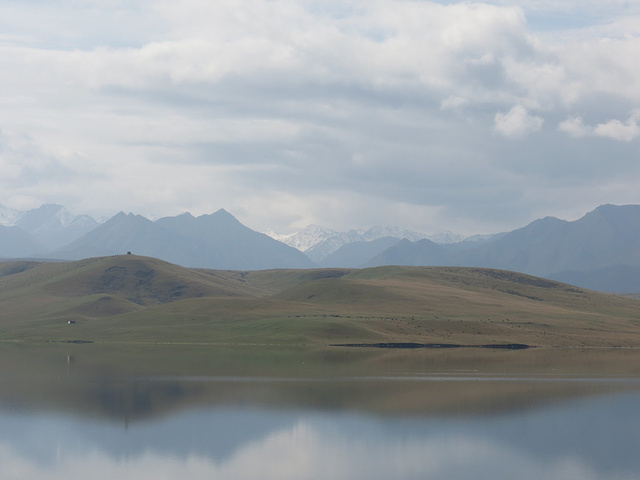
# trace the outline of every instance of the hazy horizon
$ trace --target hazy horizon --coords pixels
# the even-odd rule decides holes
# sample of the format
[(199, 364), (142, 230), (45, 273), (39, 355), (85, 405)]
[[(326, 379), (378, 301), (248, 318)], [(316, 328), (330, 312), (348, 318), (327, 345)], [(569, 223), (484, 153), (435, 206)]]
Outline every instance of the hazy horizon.
[[(477, 232), (465, 235), (455, 231), (439, 230), (435, 229), (418, 231), (407, 228), (402, 225), (393, 224), (381, 225), (354, 225), (342, 230), (333, 229), (324, 225), (310, 224), (291, 232), (279, 232), (269, 227), (263, 230), (258, 230), (245, 223), (233, 213), (222, 207), (217, 210), (196, 215), (191, 212), (186, 211), (173, 215), (160, 216), (152, 215), (145, 215), (138, 212), (123, 210), (97, 218), (93, 218), (90, 214), (81, 212), (72, 212), (63, 205), (55, 204), (44, 204), (29, 210), (19, 210), (0, 204), (0, 225), (11, 226), (15, 225), (15, 219), (11, 217), (11, 213), (17, 213), (19, 219), (22, 214), (39, 210), (44, 207), (51, 206), (61, 207), (74, 217), (88, 216), (99, 224), (105, 223), (120, 214), (140, 216), (154, 222), (162, 218), (169, 218), (187, 214), (195, 217), (211, 215), (220, 211), (226, 211), (248, 228), (269, 235), (279, 241), (315, 227), (328, 231), (332, 231), (338, 234), (355, 231), (361, 234), (379, 228), (385, 229), (389, 228), (414, 232), (432, 237), (447, 235), (452, 238), (459, 237), (454, 241), (460, 241), (466, 238), (477, 236), (491, 236), (508, 232)], [(574, 219), (558, 218), (562, 220), (571, 222), (582, 218), (584, 214)], [(529, 224), (523, 224), (512, 228), (516, 230), (525, 227)], [(539, 220), (543, 217), (534, 220)]]

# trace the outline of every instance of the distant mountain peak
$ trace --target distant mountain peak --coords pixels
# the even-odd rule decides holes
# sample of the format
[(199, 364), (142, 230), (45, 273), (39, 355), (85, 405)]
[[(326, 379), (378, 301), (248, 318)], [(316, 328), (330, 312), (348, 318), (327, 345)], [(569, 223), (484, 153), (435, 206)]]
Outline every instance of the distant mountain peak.
[(221, 208), (215, 212), (214, 211), (214, 215), (220, 215), (220, 216), (224, 215), (235, 218), (234, 216), (223, 208)]
[(265, 234), (287, 245), (297, 249), (302, 252), (306, 252), (317, 245), (339, 234), (339, 232), (316, 225), (313, 224), (306, 227), (301, 231), (286, 235), (281, 235), (269, 229)]
[(223, 210), (211, 214), (203, 215), (196, 218), (189, 214), (161, 218), (153, 222), (141, 216), (121, 212), (89, 233), (57, 252), (62, 258), (69, 259), (83, 258), (89, 256), (106, 256), (131, 251), (141, 255), (159, 258), (187, 267), (244, 270), (276, 268), (305, 268), (313, 266), (312, 262), (303, 254), (241, 224), (234, 216)]
[(122, 221), (141, 220), (152, 223), (152, 221), (141, 215), (135, 214), (131, 212), (127, 213), (121, 211), (115, 215), (105, 222), (105, 224), (117, 222)]
[(44, 204), (40, 207), (34, 210), (52, 211), (56, 211), (62, 209), (66, 209), (65, 207), (59, 204), (51, 203), (47, 204)]
[(590, 218), (590, 217), (606, 215), (607, 216), (623, 216), (627, 214), (632, 214), (636, 212), (640, 211), (640, 205), (628, 204), (630, 205), (622, 205), (604, 204), (599, 206), (595, 209), (589, 213), (585, 214), (583, 218)]
[(0, 204), (0, 225), (11, 226), (15, 225), (16, 220), (18, 219), (23, 212)]
[(439, 244), (447, 244), (462, 241), (465, 237), (449, 232), (433, 235), (413, 231), (393, 226), (387, 227), (378, 225), (367, 229), (361, 228), (340, 232), (312, 224), (297, 233), (286, 235), (280, 235), (270, 230), (266, 234), (305, 253), (314, 261), (320, 263), (343, 246), (354, 242), (369, 242), (384, 238), (407, 239), (412, 242), (427, 239)]
[(50, 203), (27, 211), (21, 211), (0, 205), (0, 225), (18, 227), (29, 233), (33, 238), (39, 242), (41, 250), (36, 253), (43, 253), (57, 248), (85, 234), (97, 226), (97, 222), (87, 215), (74, 215), (62, 205)]
[(210, 215), (204, 215), (197, 218), (201, 219), (206, 218), (211, 218), (220, 221), (224, 222), (225, 225), (230, 226), (244, 226), (238, 219), (226, 210), (222, 208)]

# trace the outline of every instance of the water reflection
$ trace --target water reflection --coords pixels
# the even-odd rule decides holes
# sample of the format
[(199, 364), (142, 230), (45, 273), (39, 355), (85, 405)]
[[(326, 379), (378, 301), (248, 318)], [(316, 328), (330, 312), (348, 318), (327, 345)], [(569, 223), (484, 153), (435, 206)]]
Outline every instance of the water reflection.
[[(627, 367), (613, 367), (626, 353), (602, 354), (552, 361), (545, 352), (544, 361), (511, 356), (490, 356), (481, 363), (478, 358), (453, 358), (443, 363), (427, 354), (422, 358), (381, 359), (376, 355), (358, 353), (325, 369), (326, 358), (305, 357), (305, 364), (278, 376), (297, 354), (265, 367), (265, 357), (253, 368), (247, 362), (240, 373), (236, 361), (221, 362), (222, 357), (207, 365), (171, 368), (167, 366), (182, 362), (175, 357), (165, 363), (158, 356), (132, 366), (126, 353), (116, 357), (89, 350), (75, 350), (75, 365), (68, 370), (65, 356), (57, 365), (58, 349), (15, 352), (0, 351), (5, 371), (0, 377), (0, 478), (12, 480), (35, 479), (289, 479), (469, 479), (640, 479), (640, 420), (638, 376)], [(516, 358), (523, 363), (516, 369), (499, 360)], [(601, 367), (590, 376), (583, 372), (584, 364)]]
[(219, 479), (387, 479), (391, 478), (488, 479), (587, 479), (640, 478), (640, 462), (638, 458), (640, 415), (636, 406), (640, 398), (638, 394), (625, 394), (573, 401), (557, 406), (512, 414), (462, 418), (415, 418), (304, 411), (287, 412), (249, 408), (201, 409), (131, 426), (127, 430), (113, 423), (42, 414), (34, 415), (0, 415), (0, 463), (4, 479), (81, 479), (90, 472), (93, 479), (161, 479), (166, 478)]

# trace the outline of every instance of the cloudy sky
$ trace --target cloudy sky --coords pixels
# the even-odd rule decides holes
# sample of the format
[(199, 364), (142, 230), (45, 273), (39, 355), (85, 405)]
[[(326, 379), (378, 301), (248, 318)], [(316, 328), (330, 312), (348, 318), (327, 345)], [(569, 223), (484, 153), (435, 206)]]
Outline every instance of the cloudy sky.
[(46, 203), (61, 203), (74, 212), (100, 217), (122, 210), (148, 215), (204, 214), (224, 207), (249, 227), (289, 233), (313, 223), (337, 229), (391, 224), (428, 232), (488, 233), (517, 228), (546, 215), (573, 220), (603, 203), (640, 204), (640, 0), (540, 0), (472, 2), (397, 0), (0, 0), (0, 204), (24, 210)]

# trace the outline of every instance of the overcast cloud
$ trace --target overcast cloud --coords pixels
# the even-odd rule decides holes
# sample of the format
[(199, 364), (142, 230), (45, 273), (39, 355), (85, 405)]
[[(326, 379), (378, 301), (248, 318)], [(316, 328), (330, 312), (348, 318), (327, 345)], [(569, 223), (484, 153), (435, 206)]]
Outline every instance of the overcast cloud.
[(53, 202), (98, 217), (124, 210), (149, 215), (202, 214), (225, 208), (251, 228), (292, 232), (312, 222), (337, 229), (391, 224), (432, 233), (447, 230), (472, 234), (514, 229), (546, 214), (573, 220), (602, 203), (640, 203), (640, 19), (640, 2), (556, 0), (481, 3), (375, 0), (183, 0), (179, 2), (156, 0), (52, 0), (46, 1), (0, 0), (0, 203), (21, 210)]

